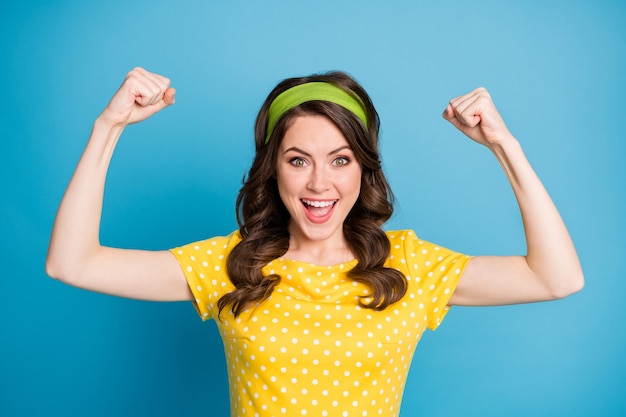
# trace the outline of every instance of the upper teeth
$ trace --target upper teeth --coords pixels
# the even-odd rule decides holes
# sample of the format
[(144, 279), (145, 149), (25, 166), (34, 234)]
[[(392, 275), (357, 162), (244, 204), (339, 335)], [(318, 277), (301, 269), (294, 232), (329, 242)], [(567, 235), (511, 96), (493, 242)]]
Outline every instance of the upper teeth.
[(326, 207), (330, 206), (334, 204), (334, 201), (319, 201), (303, 200), (304, 203), (311, 206), (316, 207)]

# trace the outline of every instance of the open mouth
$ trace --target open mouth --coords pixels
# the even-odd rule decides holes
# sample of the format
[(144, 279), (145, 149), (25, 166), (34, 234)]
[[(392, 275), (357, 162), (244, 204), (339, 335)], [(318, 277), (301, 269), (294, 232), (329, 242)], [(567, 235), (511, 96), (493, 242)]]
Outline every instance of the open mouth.
[(313, 200), (301, 199), (301, 201), (308, 213), (309, 213), (315, 217), (322, 217), (327, 215), (333, 208), (337, 202), (337, 200)]

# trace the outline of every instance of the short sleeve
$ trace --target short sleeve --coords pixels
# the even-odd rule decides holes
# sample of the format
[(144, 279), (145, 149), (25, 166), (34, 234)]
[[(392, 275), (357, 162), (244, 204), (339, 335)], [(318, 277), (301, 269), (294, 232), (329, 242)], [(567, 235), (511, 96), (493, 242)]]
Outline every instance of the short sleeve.
[(194, 298), (193, 303), (196, 310), (203, 320), (207, 320), (216, 316), (217, 312), (217, 302), (221, 296), (233, 290), (234, 287), (228, 278), (226, 268), (226, 262), (229, 253), (240, 240), (238, 233), (234, 233), (228, 236), (217, 237), (188, 244), (183, 246), (170, 249), (170, 251), (178, 260)]
[(419, 301), (419, 307), (424, 311), (428, 329), (434, 330), (439, 326), (450, 308), (448, 304), (461, 278), (463, 271), (471, 257), (420, 239), (411, 229), (400, 232), (396, 232), (392, 248), (398, 249), (403, 248), (404, 267), (407, 272), (407, 277), (409, 281), (409, 289)]

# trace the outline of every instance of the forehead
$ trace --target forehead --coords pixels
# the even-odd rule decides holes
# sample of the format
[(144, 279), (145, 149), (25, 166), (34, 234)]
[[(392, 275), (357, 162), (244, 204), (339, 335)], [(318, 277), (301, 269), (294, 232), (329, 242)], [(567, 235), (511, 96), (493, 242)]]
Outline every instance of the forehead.
[(335, 149), (341, 146), (349, 146), (349, 143), (339, 128), (329, 119), (320, 115), (302, 115), (294, 118), (289, 125), (281, 142), (281, 149), (285, 150), (294, 147), (306, 150), (307, 149), (314, 150)]

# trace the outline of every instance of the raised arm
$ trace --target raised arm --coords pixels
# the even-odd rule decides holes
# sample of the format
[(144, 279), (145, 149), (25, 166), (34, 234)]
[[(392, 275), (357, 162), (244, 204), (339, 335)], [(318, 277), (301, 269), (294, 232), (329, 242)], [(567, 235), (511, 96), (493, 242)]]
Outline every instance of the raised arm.
[(451, 305), (499, 305), (551, 300), (565, 297), (582, 289), (584, 282), (582, 270), (572, 241), (563, 221), (550, 197), (525, 156), (519, 143), (509, 131), (495, 107), (489, 94), (483, 87), (451, 100), (443, 114), (445, 118), (467, 136), (490, 149), (502, 166), (515, 194), (521, 213), (527, 245), (527, 256), (477, 256), (468, 263), (457, 289), (451, 300)]
[(191, 298), (183, 273), (173, 255), (167, 251), (145, 251), (111, 248), (100, 245), (99, 235), (105, 180), (110, 161), (120, 135), (128, 124), (140, 122), (166, 107), (174, 103), (175, 90), (171, 88), (169, 79), (137, 67), (128, 74), (123, 83), (108, 105), (95, 122), (88, 142), (60, 204), (53, 228), (46, 263), (46, 272), (52, 277), (72, 285), (91, 290), (125, 297), (152, 300), (186, 300)]

